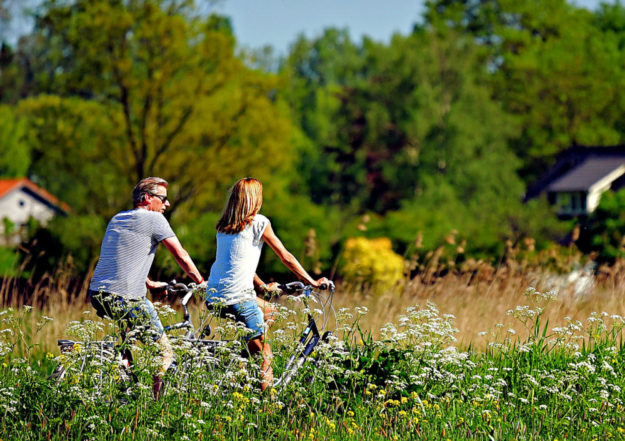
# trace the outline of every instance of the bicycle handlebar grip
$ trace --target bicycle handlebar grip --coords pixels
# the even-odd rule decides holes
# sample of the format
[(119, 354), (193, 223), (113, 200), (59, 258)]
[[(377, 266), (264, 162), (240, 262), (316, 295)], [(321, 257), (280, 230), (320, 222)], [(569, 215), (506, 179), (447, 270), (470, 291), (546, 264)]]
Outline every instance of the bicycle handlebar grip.
[(292, 294), (303, 290), (305, 286), (302, 282), (296, 281), (297, 282), (292, 282), (285, 284), (281, 284), (278, 286), (280, 290), (287, 294)]
[(327, 290), (334, 291), (335, 287), (334, 282), (332, 281), (327, 282), (329, 283), (322, 283), (319, 288), (322, 290)]
[(189, 291), (189, 287), (183, 283), (177, 283), (175, 279), (170, 282), (169, 283), (166, 289), (168, 293), (177, 294), (185, 293)]

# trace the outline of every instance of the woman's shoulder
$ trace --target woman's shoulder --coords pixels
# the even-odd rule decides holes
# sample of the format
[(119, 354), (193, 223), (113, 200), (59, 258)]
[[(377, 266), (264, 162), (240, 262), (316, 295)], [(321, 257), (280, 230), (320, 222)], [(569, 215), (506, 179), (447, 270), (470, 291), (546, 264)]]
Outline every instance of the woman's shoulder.
[(258, 213), (254, 216), (253, 223), (254, 224), (262, 225), (266, 224), (270, 224), (270, 220), (265, 216), (259, 213)]
[(261, 237), (266, 229), (270, 224), (270, 222), (268, 218), (261, 214), (256, 214), (251, 225), (255, 240), (260, 240)]

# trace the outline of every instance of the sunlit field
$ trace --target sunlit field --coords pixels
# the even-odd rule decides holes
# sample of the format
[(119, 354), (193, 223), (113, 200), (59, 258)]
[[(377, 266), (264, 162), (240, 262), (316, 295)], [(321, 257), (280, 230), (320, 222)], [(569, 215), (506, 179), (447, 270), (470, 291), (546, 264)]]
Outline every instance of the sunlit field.
[[(177, 346), (177, 359), (197, 362), (167, 376), (167, 393), (157, 401), (152, 398), (151, 377), (156, 368), (153, 347), (134, 344), (136, 384), (121, 375), (115, 361), (98, 360), (88, 342), (117, 331), (112, 323), (96, 318), (84, 300), (84, 285), (73, 285), (57, 275), (49, 282), (32, 285), (31, 307), (24, 307), (11, 292), (11, 281), (5, 281), (1, 293), (6, 306), (2, 313), (0, 403), (1, 439), (524, 439), (617, 439), (625, 437), (624, 396), (623, 297), (619, 289), (623, 272), (617, 267), (591, 278), (582, 273), (560, 275), (507, 265), (496, 268), (480, 264), (471, 272), (416, 277), (382, 293), (367, 287), (339, 283), (334, 300), (335, 313), (326, 311), (335, 337), (318, 349), (285, 389), (275, 388), (260, 394), (258, 361), (244, 358), (237, 339), (213, 357), (189, 347)], [(274, 350), (275, 374), (279, 377), (305, 323), (301, 303), (283, 298), (279, 303), (279, 317), (268, 334)], [(60, 355), (55, 339), (68, 338), (84, 342), (77, 351)], [(160, 307), (164, 322), (177, 320), (176, 304), (163, 301)], [(47, 375), (61, 362), (68, 371), (61, 382), (47, 380)], [(219, 334), (231, 336), (237, 332), (227, 320), (212, 323)], [(206, 317), (197, 300), (192, 306), (197, 321)]]

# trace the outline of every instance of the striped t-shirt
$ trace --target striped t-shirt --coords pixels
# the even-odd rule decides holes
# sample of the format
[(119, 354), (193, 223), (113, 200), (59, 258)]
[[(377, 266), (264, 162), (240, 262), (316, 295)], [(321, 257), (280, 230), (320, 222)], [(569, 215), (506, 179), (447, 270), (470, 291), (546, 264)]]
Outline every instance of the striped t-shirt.
[(126, 298), (133, 299), (144, 297), (146, 293), (146, 280), (154, 258), (159, 242), (175, 235), (168, 222), (161, 213), (142, 209), (135, 209), (119, 213), (113, 217), (109, 223), (102, 243), (100, 256), (93, 276), (90, 283), (89, 289), (95, 291), (101, 291), (120, 295)]

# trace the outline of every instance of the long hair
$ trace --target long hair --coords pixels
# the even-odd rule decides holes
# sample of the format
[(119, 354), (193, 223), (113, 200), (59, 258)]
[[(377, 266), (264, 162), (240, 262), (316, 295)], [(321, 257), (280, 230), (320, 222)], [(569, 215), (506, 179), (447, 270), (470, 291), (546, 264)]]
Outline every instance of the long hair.
[(235, 234), (241, 232), (247, 225), (251, 224), (254, 217), (259, 211), (262, 205), (263, 200), (262, 191), (262, 183), (256, 179), (247, 177), (240, 180), (232, 187), (229, 198), (221, 217), (216, 226), (217, 231), (226, 234)]

